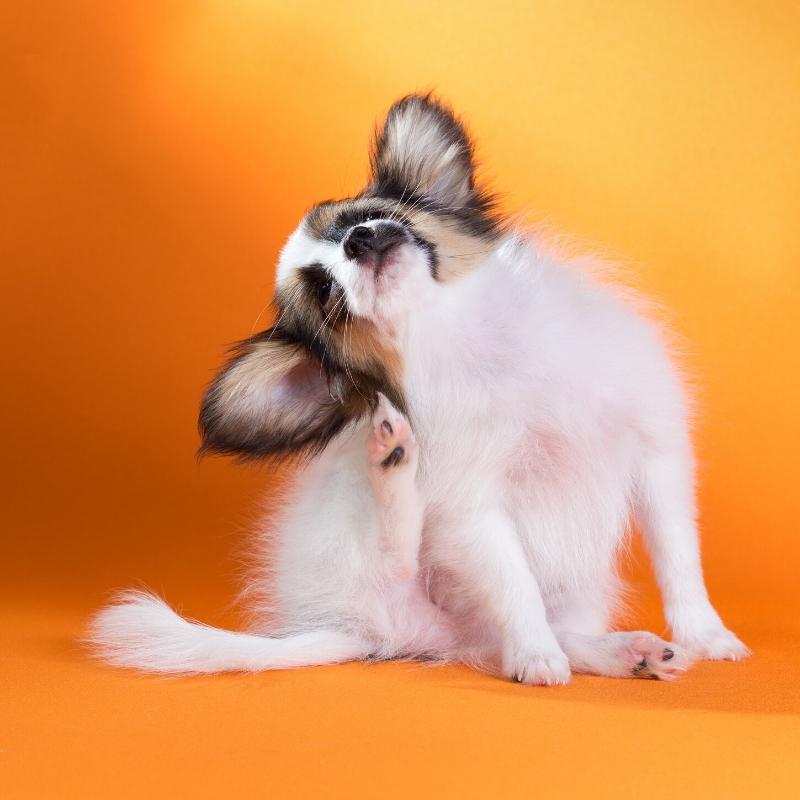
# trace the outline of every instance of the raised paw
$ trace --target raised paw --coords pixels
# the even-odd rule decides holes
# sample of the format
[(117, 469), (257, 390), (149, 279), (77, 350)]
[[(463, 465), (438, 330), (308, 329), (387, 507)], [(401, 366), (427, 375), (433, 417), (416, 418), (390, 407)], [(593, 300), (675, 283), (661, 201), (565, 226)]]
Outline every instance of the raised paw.
[(691, 662), (691, 657), (683, 647), (663, 640), (653, 634), (645, 632), (633, 632), (625, 636), (626, 641), (620, 654), (625, 663), (625, 668), (632, 677), (660, 680), (673, 680), (688, 668)]
[(384, 395), (379, 393), (377, 406), (372, 417), (372, 431), (368, 444), (368, 458), (370, 466), (387, 470), (404, 465), (409, 465), (416, 469), (417, 455), (417, 445), (409, 424), (405, 417), (395, 409)]

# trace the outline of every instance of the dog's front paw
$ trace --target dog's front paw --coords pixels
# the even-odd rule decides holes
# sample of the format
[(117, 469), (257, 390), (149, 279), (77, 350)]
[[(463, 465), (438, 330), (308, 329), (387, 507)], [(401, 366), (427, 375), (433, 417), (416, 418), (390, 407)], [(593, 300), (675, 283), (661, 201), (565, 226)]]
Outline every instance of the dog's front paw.
[(502, 667), (504, 676), (515, 682), (530, 685), (545, 685), (550, 686), (568, 684), (571, 677), (570, 667), (566, 655), (558, 649), (520, 649), (512, 648), (504, 654)]
[(697, 659), (738, 661), (747, 658), (751, 653), (748, 647), (733, 633), (723, 626), (716, 626), (705, 630), (676, 634), (675, 638)]

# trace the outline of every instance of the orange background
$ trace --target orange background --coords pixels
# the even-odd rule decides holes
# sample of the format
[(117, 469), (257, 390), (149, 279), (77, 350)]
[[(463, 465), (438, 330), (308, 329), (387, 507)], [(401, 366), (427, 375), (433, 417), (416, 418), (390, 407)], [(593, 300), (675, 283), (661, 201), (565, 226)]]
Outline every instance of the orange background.
[[(651, 797), (799, 796), (798, 489), (800, 318), (800, 11), (794, 2), (401, 2), (162, 1), (5, 3), (0, 11), (2, 105), (2, 374), (3, 600), (0, 663), (0, 796), (7, 797), (365, 797), (388, 796), (531, 797), (547, 791), (603, 797), (635, 792)], [(701, 512), (708, 583), (724, 618), (756, 651), (747, 664), (702, 664), (676, 685), (582, 677), (560, 690), (520, 688), (459, 668), (360, 664), (263, 675), (162, 681), (116, 672), (88, 662), (75, 642), (88, 615), (115, 588), (143, 581), (205, 621), (232, 624), (238, 553), (261, 488), (276, 484), (270, 472), (219, 460), (195, 463), (197, 399), (228, 343), (266, 325), (276, 253), (308, 204), (361, 187), (371, 124), (399, 94), (434, 87), (467, 117), (507, 209), (525, 211), (630, 264), (642, 287), (669, 307), (700, 385)], [(638, 550), (631, 577), (642, 592), (631, 624), (662, 627), (646, 562)]]

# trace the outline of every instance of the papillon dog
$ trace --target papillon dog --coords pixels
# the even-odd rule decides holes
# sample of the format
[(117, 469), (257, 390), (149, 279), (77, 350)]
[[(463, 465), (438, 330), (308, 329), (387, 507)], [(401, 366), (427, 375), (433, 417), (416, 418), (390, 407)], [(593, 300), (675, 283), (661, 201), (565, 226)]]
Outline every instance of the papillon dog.
[[(696, 659), (741, 659), (749, 652), (713, 609), (704, 583), (698, 541), (689, 401), (665, 332), (630, 297), (501, 216), (492, 197), (476, 182), (473, 146), (460, 119), (431, 95), (410, 95), (394, 104), (373, 138), (369, 183), (356, 197), (322, 202), (309, 211), (284, 246), (277, 267), (274, 326), (238, 345), (206, 392), (200, 411), (201, 451), (253, 459), (296, 457), (297, 469), (287, 503), (265, 522), (257, 540), (258, 567), (248, 591), (253, 622), (248, 632), (230, 632), (183, 619), (155, 595), (126, 591), (94, 618), (88, 638), (107, 662), (162, 674), (270, 670), (364, 659), (416, 659), (462, 662), (524, 684), (564, 684), (573, 672), (619, 677), (672, 679)], [(633, 523), (644, 532), (673, 637), (670, 643), (649, 632), (611, 630), (622, 589), (616, 563)]]

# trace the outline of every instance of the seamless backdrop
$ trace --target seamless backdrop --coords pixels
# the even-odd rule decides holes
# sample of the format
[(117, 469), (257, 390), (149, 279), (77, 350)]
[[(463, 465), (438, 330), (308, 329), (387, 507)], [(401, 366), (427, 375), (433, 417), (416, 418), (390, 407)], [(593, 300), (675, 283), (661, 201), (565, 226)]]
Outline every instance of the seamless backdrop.
[[(660, 796), (796, 796), (798, 788), (798, 473), (800, 382), (800, 12), (793, 2), (402, 2), (65, 2), (49, 1), (0, 7), (1, 296), (2, 584), (0, 674), (0, 791), (7, 797), (425, 796), (526, 797), (535, 789), (609, 796), (632, 790)], [(76, 642), (88, 614), (115, 588), (141, 583), (157, 588), (192, 616), (231, 625), (240, 556), (250, 518), (279, 481), (272, 471), (195, 458), (197, 400), (229, 343), (268, 325), (275, 255), (305, 209), (316, 200), (353, 193), (363, 184), (371, 125), (396, 97), (418, 89), (434, 89), (468, 119), (487, 175), (503, 195), (503, 207), (571, 235), (577, 250), (595, 250), (624, 263), (639, 286), (666, 306), (697, 387), (701, 525), (708, 583), (724, 618), (757, 652), (746, 665), (702, 664), (676, 686), (579, 678), (568, 688), (550, 691), (515, 687), (464, 670), (358, 665), (258, 676), (160, 682), (115, 672), (89, 662)], [(646, 561), (635, 547), (629, 573), (640, 593), (630, 624), (662, 627)]]

